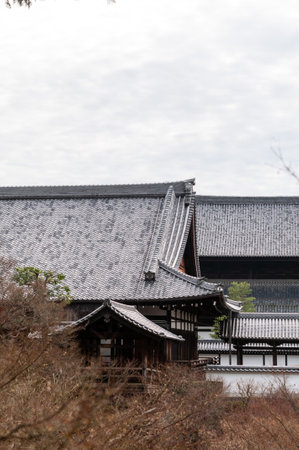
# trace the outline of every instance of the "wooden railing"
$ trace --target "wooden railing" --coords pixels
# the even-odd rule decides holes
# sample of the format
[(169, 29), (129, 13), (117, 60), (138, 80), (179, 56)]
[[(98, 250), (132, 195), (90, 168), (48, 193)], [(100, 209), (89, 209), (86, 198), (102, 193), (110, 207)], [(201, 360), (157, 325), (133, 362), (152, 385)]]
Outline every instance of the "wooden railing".
[(100, 372), (99, 381), (111, 385), (115, 384), (124, 385), (126, 390), (145, 390), (145, 386), (146, 387), (156, 384), (159, 378), (161, 372), (157, 369), (142, 367), (136, 367), (108, 366), (104, 366), (100, 368)]
[(184, 365), (192, 369), (197, 370), (204, 370), (207, 365), (210, 364), (217, 364), (217, 358), (213, 357), (201, 357), (201, 358), (194, 360), (177, 360), (172, 362), (180, 365)]

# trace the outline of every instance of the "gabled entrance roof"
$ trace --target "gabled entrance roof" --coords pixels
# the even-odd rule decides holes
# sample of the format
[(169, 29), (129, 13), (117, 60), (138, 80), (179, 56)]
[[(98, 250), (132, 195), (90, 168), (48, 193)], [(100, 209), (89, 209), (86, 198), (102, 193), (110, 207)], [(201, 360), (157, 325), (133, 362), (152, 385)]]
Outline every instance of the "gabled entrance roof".
[(99, 320), (102, 319), (106, 322), (111, 317), (115, 318), (118, 321), (142, 334), (148, 335), (154, 338), (171, 340), (176, 341), (184, 341), (183, 337), (177, 335), (168, 331), (145, 317), (144, 315), (139, 312), (135, 306), (122, 304), (111, 300), (106, 300), (101, 306), (79, 320), (72, 322), (64, 326), (64, 328), (83, 327)]

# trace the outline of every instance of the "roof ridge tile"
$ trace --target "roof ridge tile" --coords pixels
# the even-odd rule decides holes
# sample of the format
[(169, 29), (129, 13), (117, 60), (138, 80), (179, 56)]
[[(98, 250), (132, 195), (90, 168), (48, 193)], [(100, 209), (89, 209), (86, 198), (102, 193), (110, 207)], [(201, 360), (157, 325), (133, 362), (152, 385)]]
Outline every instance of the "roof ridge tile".
[(37, 199), (46, 198), (81, 198), (114, 197), (140, 196), (142, 197), (161, 196), (165, 196), (169, 186), (173, 186), (176, 195), (184, 195), (186, 192), (186, 184), (194, 185), (195, 179), (181, 181), (167, 182), (132, 184), (128, 184), (88, 185), (63, 185), (59, 186), (55, 185), (51, 186), (16, 186), (0, 187), (0, 199), (24, 199), (33, 198)]
[(180, 279), (187, 282), (199, 287), (201, 287), (212, 292), (218, 292), (222, 291), (222, 289), (219, 284), (207, 282), (205, 278), (204, 277), (200, 277), (200, 278), (192, 276), (180, 271), (177, 269), (168, 265), (166, 262), (159, 260), (159, 267), (170, 273)]
[(155, 279), (155, 276), (158, 269), (158, 259), (163, 253), (165, 246), (166, 234), (168, 230), (170, 223), (170, 214), (174, 205), (175, 195), (174, 190), (172, 186), (170, 186), (165, 197), (163, 208), (161, 215), (160, 221), (157, 227), (156, 238), (152, 248), (149, 252), (149, 258), (145, 266), (145, 280), (151, 280)]
[(299, 204), (299, 196), (220, 196), (196, 195), (196, 203), (205, 203), (228, 204), (264, 204), (262, 203), (269, 204)]

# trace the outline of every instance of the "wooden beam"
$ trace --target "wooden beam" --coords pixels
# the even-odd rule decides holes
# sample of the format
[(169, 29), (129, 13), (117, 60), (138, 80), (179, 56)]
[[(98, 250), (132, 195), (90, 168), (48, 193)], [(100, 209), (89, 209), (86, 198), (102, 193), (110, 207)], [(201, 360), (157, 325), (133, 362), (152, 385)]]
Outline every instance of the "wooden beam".
[(243, 345), (237, 345), (237, 365), (243, 365)]

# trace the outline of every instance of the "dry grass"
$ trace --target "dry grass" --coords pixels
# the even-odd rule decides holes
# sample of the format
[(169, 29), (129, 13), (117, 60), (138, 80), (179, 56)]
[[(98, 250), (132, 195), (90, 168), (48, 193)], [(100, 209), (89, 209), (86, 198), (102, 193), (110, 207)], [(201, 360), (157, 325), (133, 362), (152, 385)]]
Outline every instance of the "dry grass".
[(100, 381), (101, 367), (96, 365), (84, 370), (75, 349), (61, 349), (55, 343), (44, 349), (36, 343), (20, 358), (20, 348), (10, 343), (9, 358), (4, 358), (1, 347), (1, 366), (2, 376), (0, 408), (0, 448), (57, 449), (210, 449), (298, 449), (299, 435), (299, 400), (284, 390), (267, 396), (257, 398), (251, 397), (248, 401), (224, 399), (218, 384), (209, 383), (202, 379), (202, 375), (181, 367), (171, 366), (161, 371), (155, 390), (150, 393), (126, 394), (124, 381), (111, 386)]
[[(8, 280), (12, 267), (10, 263), (0, 260), (0, 319), (0, 449), (118, 449), (166, 449), (297, 449), (299, 440), (299, 400), (282, 386), (279, 391), (257, 398), (251, 395), (237, 400), (229, 400), (224, 397), (219, 384), (205, 381), (202, 374), (183, 367), (171, 366), (163, 368), (157, 375), (155, 389), (150, 393), (127, 394), (125, 377), (114, 384), (102, 383), (102, 369), (98, 363), (85, 368), (73, 337), (68, 335), (49, 333), (62, 311), (60, 305), (45, 303), (44, 292), (40, 292), (40, 286), (20, 288)], [(28, 339), (28, 333), (40, 330), (39, 339)]]

